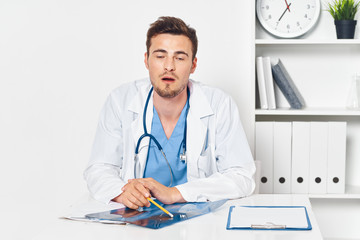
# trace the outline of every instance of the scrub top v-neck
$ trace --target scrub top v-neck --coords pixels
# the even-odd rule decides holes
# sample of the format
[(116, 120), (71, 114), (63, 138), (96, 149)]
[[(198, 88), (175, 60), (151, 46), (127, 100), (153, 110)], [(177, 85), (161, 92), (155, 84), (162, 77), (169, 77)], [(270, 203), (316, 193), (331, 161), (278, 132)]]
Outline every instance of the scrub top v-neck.
[[(187, 182), (187, 166), (185, 162), (180, 160), (180, 154), (182, 151), (182, 147), (184, 135), (184, 130), (186, 119), (186, 110), (188, 106), (188, 101), (184, 107), (179, 118), (177, 123), (169, 139), (167, 139), (166, 135), (163, 128), (159, 116), (154, 106), (153, 111), (153, 118), (152, 122), (151, 133), (158, 141), (162, 147), (165, 154), (169, 162), (172, 172), (173, 176), (173, 180), (172, 187)], [(169, 186), (171, 182), (171, 178), (170, 171), (165, 159), (154, 142), (150, 139), (150, 145), (146, 164), (144, 172), (144, 178), (148, 178), (150, 177), (154, 179), (165, 186)]]

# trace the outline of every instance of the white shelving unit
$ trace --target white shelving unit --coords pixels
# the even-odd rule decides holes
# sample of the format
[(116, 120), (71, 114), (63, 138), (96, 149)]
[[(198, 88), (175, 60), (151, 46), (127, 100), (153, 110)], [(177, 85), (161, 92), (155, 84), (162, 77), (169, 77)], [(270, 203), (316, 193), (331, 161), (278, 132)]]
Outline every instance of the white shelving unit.
[(300, 110), (296, 110), (288, 108), (279, 108), (275, 110), (266, 110), (256, 109), (255, 111), (255, 115), (258, 116), (264, 115), (271, 116), (271, 115), (276, 116), (276, 115), (283, 116), (360, 116), (360, 111), (345, 109), (347, 108), (316, 108), (306, 107)]
[(335, 39), (331, 40), (327, 39), (322, 40), (302, 39), (289, 39), (291, 40), (285, 39), (256, 39), (255, 42), (256, 45), (356, 45), (360, 44), (360, 40), (358, 39)]
[[(347, 121), (347, 127), (346, 191), (344, 194), (310, 194), (309, 198), (360, 199), (360, 154), (360, 111), (347, 109), (346, 104), (353, 75), (360, 72), (360, 34), (356, 34), (355, 39), (337, 40), (333, 20), (327, 12), (322, 11), (319, 22), (312, 31), (297, 39), (277, 39), (266, 32), (260, 25), (256, 17), (254, 47), (255, 51), (254, 65), (256, 56), (269, 56), (272, 60), (281, 59), (284, 65), (304, 99), (306, 107), (300, 110), (289, 109), (289, 105), (278, 88), (275, 89), (277, 110), (264, 110), (258, 109), (254, 110), (255, 121)], [(360, 32), (358, 25), (356, 32)], [(254, 72), (254, 83), (256, 75)]]
[(326, 199), (360, 199), (360, 187), (358, 186), (346, 185), (346, 190), (345, 194), (309, 194), (309, 198)]

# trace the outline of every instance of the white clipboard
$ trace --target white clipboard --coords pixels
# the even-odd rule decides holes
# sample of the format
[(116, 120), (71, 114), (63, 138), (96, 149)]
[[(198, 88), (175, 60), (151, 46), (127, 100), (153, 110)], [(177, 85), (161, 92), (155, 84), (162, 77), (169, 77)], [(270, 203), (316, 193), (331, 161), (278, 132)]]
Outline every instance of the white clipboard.
[(238, 229), (239, 230), (311, 230), (312, 228), (311, 223), (309, 219), (307, 211), (305, 206), (231, 206), (229, 210), (228, 220), (227, 225), (227, 229), (230, 230)]

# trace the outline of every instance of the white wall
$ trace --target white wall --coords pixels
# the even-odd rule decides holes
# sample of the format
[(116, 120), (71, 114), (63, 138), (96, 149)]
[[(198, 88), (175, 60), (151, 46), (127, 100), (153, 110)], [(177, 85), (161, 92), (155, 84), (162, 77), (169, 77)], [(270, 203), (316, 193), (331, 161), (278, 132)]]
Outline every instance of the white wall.
[(239, 106), (245, 128), (251, 142), (253, 137), (251, 132), (253, 103), (248, 101), (251, 91), (253, 65), (251, 61), (253, 32), (252, 13), (252, 1), (185, 0), (181, 1), (158, 0), (154, 1), (78, 0), (14, 0), (8, 1), (0, 0), (0, 183), (1, 187), (0, 199), (31, 204), (35, 209), (42, 204), (50, 207), (50, 200), (56, 208), (50, 215), (69, 204), (87, 189), (81, 176), (88, 159), (100, 109), (110, 91), (122, 83), (147, 76), (147, 72), (143, 63), (143, 55), (145, 51), (145, 37), (148, 25), (162, 15), (179, 16), (197, 30), (199, 39), (198, 68), (192, 78), (223, 89), (234, 97)]

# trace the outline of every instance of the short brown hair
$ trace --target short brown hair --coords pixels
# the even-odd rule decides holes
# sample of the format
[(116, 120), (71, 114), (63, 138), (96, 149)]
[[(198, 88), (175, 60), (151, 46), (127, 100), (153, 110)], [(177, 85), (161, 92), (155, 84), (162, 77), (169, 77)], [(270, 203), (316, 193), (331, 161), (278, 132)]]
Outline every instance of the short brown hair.
[(156, 36), (160, 34), (164, 34), (167, 33), (177, 35), (183, 35), (189, 38), (192, 44), (192, 55), (193, 53), (192, 59), (194, 60), (195, 57), (197, 52), (198, 42), (196, 34), (196, 30), (185, 24), (185, 22), (179, 18), (164, 16), (158, 18), (158, 20), (151, 24), (149, 30), (148, 28), (146, 44), (148, 57), (149, 55), (149, 51), (151, 44), (151, 39)]

